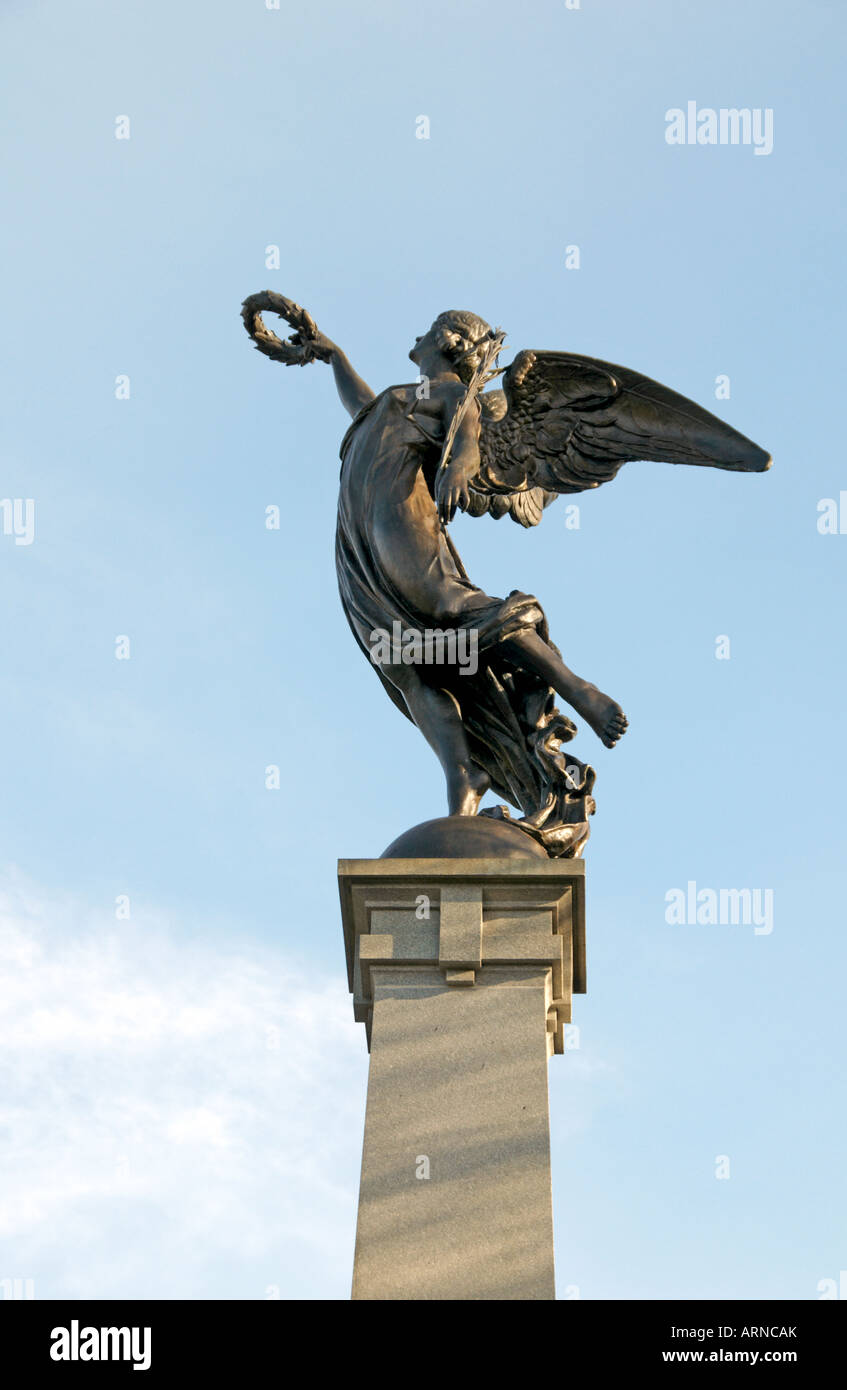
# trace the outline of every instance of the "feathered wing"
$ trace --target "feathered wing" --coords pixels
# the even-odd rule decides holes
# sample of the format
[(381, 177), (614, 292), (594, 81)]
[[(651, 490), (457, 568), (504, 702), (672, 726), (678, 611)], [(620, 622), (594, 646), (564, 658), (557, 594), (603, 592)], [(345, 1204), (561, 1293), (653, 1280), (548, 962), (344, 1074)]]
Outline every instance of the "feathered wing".
[(523, 526), (537, 525), (545, 506), (557, 496), (593, 488), (613, 479), (626, 461), (642, 460), (715, 467), (735, 471), (763, 471), (770, 466), (770, 456), (756, 444), (689, 399), (632, 370), (592, 358), (557, 352), (520, 352), (502, 377), (504, 390), (481, 395), (482, 415), (480, 438), (481, 469), (471, 484), (470, 514), (510, 515)]

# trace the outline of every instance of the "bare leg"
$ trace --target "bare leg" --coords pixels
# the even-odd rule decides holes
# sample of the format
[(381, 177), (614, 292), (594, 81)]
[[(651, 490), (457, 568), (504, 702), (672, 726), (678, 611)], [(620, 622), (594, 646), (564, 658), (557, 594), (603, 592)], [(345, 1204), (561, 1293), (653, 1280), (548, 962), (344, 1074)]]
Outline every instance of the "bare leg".
[(413, 720), (438, 757), (446, 777), (449, 815), (474, 815), (489, 784), (488, 775), (472, 761), (466, 735), (455, 700), (447, 692), (425, 685), (411, 666), (399, 673), (395, 667), (384, 672), (401, 691)]
[(584, 718), (607, 747), (612, 748), (628, 728), (628, 722), (620, 706), (596, 687), (575, 675), (536, 632), (525, 632), (503, 643), (505, 653), (517, 664), (527, 668), (544, 680), (579, 714)]

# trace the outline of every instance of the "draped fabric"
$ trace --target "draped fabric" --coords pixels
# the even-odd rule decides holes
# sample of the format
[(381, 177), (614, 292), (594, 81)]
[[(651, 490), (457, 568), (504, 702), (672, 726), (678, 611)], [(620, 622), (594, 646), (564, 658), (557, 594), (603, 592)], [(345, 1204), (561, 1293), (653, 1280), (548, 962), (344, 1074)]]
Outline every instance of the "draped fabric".
[[(336, 544), (336, 565), (341, 602), (354, 635), (396, 706), (410, 718), (400, 687), (402, 674), (389, 662), (373, 663), (374, 638), (378, 632), (444, 630), (464, 631), (477, 652), (478, 668), (473, 675), (458, 665), (414, 663), (420, 680), (449, 691), (456, 700), (474, 760), (489, 774), (494, 791), (536, 821), (550, 853), (573, 853), (581, 835), (575, 822), (584, 820), (593, 771), (571, 758), (566, 765), (559, 745), (572, 737), (576, 727), (555, 709), (553, 692), (542, 680), (509, 662), (502, 643), (519, 633), (533, 630), (549, 643), (546, 619), (536, 598), (515, 591), (505, 599), (491, 597), (470, 581), (434, 506), (432, 488), (441, 445), (408, 410), (401, 389), (389, 388), (365, 407), (354, 420), (343, 441)], [(566, 833), (553, 830), (564, 822), (569, 823)]]

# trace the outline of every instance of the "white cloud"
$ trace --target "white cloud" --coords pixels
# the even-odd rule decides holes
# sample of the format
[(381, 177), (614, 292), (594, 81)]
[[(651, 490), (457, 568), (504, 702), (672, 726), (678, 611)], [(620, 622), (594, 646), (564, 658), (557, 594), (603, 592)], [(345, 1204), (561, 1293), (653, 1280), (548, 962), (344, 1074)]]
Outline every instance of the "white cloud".
[(165, 922), (143, 927), (86, 911), (73, 901), (50, 901), (12, 871), (0, 884), (0, 1278), (33, 1278), (37, 1297), (194, 1297), (261, 1298), (272, 1285), (285, 1297), (348, 1297), (367, 1067), (363, 1030), (354, 1022), (344, 979), (314, 979), (280, 952), (255, 944), (232, 949), (186, 936)]

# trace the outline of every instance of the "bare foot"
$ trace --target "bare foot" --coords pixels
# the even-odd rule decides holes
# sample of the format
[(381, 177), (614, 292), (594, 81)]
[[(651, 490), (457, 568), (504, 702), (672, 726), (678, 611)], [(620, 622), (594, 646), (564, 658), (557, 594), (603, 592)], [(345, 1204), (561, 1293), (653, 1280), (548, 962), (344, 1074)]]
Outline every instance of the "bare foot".
[(448, 810), (450, 815), (475, 815), (481, 800), (490, 785), (490, 780), (487, 774), (479, 767), (472, 765), (470, 769), (457, 768), (448, 785)]
[(619, 705), (592, 684), (584, 681), (579, 688), (574, 691), (569, 701), (574, 709), (585, 719), (606, 747), (612, 748), (627, 730), (628, 721)]

